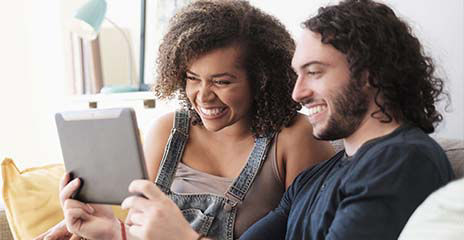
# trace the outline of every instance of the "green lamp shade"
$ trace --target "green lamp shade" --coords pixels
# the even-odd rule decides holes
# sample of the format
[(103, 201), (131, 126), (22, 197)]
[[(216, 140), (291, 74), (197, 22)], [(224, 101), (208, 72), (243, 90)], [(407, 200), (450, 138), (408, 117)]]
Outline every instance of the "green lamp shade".
[(83, 38), (91, 40), (96, 38), (97, 36), (105, 16), (107, 8), (107, 4), (105, 0), (89, 0), (88, 2), (78, 9), (74, 17), (72, 25), (73, 31), (74, 32)]

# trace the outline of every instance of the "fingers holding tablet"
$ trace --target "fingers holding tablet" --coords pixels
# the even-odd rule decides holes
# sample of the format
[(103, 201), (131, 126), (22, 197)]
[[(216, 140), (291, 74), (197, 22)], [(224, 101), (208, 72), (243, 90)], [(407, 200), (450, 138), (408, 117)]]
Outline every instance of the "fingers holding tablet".
[(147, 180), (138, 179), (131, 182), (129, 186), (129, 192), (136, 194), (127, 198), (122, 202), (121, 206), (125, 209), (130, 209), (134, 211), (141, 211), (150, 207), (153, 204), (148, 200), (158, 200), (162, 199), (162, 196), (166, 198), (162, 192), (157, 188), (155, 184)]
[[(81, 184), (81, 180), (78, 178), (76, 178), (69, 182), (68, 183), (70, 174), (66, 173), (64, 177), (62, 179), (62, 184), (60, 187), (60, 192), (59, 197), (62, 208), (65, 209), (74, 206), (78, 206), (83, 209), (83, 210), (89, 214), (92, 214), (95, 210), (88, 204), (83, 203), (76, 200), (72, 199), (72, 195), (78, 190)], [(72, 202), (73, 203), (70, 207), (68, 202)]]
[(165, 194), (152, 182), (147, 180), (139, 179), (132, 181), (129, 186), (129, 192), (142, 194), (142, 196), (148, 198), (146, 199), (155, 200), (159, 198), (166, 198)]
[(128, 230), (130, 234), (139, 238), (146, 239), (173, 239), (173, 236), (184, 236), (180, 239), (194, 239), (198, 237), (198, 234), (192, 229), (175, 203), (164, 194), (154, 183), (147, 180), (134, 180), (129, 185), (129, 192), (144, 195), (142, 196), (132, 195), (124, 200), (121, 206), (125, 209), (130, 209), (130, 213), (127, 220)]
[(64, 207), (64, 203), (67, 199), (71, 199), (73, 194), (77, 191), (80, 186), (80, 183), (79, 178), (77, 178), (69, 182), (69, 174), (66, 174), (63, 178), (62, 184), (60, 187), (60, 192), (59, 196), (60, 202), (62, 207)]
[(65, 173), (62, 177), (60, 181), (59, 190), (61, 191), (68, 182), (70, 181), (71, 175), (68, 171), (67, 173)]

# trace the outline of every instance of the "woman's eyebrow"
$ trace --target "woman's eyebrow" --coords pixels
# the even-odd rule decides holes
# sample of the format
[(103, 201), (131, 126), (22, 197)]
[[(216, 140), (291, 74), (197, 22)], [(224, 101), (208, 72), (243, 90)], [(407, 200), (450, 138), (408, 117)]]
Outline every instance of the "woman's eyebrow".
[(199, 77), (199, 75), (189, 70), (188, 70), (185, 72), (195, 76)]
[(224, 73), (220, 73), (211, 75), (212, 78), (217, 78), (227, 76), (235, 79), (237, 77), (234, 75), (226, 72)]
[[(236, 79), (237, 77), (233, 74), (226, 72), (222, 73), (220, 73), (214, 74), (208, 77), (212, 78), (216, 78), (228, 76), (229, 77)], [(200, 77), (199, 75), (189, 70), (185, 71), (189, 74), (196, 76), (196, 77)]]

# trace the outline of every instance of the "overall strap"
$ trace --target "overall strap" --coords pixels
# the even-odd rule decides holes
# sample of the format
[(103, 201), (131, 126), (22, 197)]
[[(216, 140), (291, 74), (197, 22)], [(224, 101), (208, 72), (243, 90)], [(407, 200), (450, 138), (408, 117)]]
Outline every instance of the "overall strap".
[(177, 168), (178, 163), (181, 159), (183, 154), (184, 148), (188, 139), (189, 123), (189, 115), (187, 111), (179, 110), (175, 112), (175, 116), (172, 130), (166, 146), (155, 183), (163, 192), (168, 193), (170, 192), (170, 188)]
[(254, 147), (251, 153), (245, 166), (242, 170), (240, 174), (234, 181), (225, 194), (225, 196), (228, 200), (230, 205), (234, 206), (238, 203), (243, 201), (247, 193), (258, 173), (267, 155), (268, 150), (272, 141), (274, 134), (268, 137), (264, 137), (256, 138)]

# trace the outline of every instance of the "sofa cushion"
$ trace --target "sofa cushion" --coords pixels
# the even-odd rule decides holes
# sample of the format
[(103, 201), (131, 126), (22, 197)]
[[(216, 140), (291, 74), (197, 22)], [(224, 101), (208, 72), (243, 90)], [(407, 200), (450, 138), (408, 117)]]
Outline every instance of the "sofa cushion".
[(51, 227), (61, 220), (63, 216), (58, 199), (58, 187), (59, 181), (64, 171), (63, 165), (57, 164), (28, 169), (24, 171), (19, 171), (13, 161), (7, 158), (2, 163), (3, 190), (2, 190), (4, 203), (9, 224), (12, 234), (15, 239), (31, 239), (47, 229)]
[(441, 145), (447, 155), (456, 176), (456, 178), (462, 178), (464, 175), (464, 140), (451, 139), (445, 138), (439, 138), (435, 140)]
[[(12, 233), (15, 239), (32, 239), (53, 226), (63, 219), (63, 215), (59, 201), (59, 182), (65, 171), (63, 164), (55, 164), (32, 168), (21, 171), (19, 171), (12, 159), (5, 158), (2, 163), (3, 188), (2, 190), (8, 222)], [(127, 211), (122, 211), (119, 206), (112, 206), (116, 216), (123, 220), (127, 214)]]
[(438, 239), (455, 240), (462, 240), (464, 235), (464, 178), (460, 178), (460, 179), (453, 181), (431, 194), (416, 210), (408, 221), (399, 238), (399, 240), (434, 240)]
[(1, 208), (0, 213), (0, 239), (3, 240), (13, 240), (13, 237), (10, 230), (7, 219), (5, 210)]

